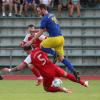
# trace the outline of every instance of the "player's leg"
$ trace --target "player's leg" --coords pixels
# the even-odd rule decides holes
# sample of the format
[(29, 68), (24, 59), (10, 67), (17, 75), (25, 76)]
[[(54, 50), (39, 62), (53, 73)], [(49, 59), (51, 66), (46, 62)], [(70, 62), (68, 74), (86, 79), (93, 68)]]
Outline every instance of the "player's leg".
[(78, 82), (76, 78), (73, 74), (68, 73), (61, 68), (56, 66), (55, 64), (55, 68), (56, 74), (57, 76), (55, 77), (63, 77), (72, 81), (80, 84), (86, 87), (88, 87), (88, 84), (86, 83), (87, 82), (80, 79)]
[[(63, 36), (58, 36), (60, 37), (54, 37), (50, 38), (50, 37), (42, 41), (41, 45), (41, 49), (45, 52), (50, 54), (54, 56), (54, 57), (58, 54), (60, 57), (61, 62), (72, 72), (73, 72), (75, 76), (77, 79), (78, 81), (79, 79), (79, 74), (78, 73), (70, 62), (65, 58), (64, 58), (63, 54), (64, 56), (63, 44), (64, 46), (64, 40)], [(53, 48), (56, 50), (54, 51), (51, 49), (49, 48)], [(52, 42), (51, 43), (51, 41), (52, 41)]]
[(42, 83), (43, 79), (43, 78), (40, 73), (36, 67), (30, 64), (29, 63), (28, 67), (37, 78), (37, 82), (36, 86), (40, 85)]
[(44, 89), (48, 92), (63, 92), (68, 93), (72, 93), (72, 91), (71, 90), (64, 87), (53, 87), (55, 86), (51, 87), (51, 86), (47, 88), (48, 89)]
[[(59, 46), (55, 48), (56, 53), (59, 55), (59, 59), (66, 67), (66, 69), (67, 67), (69, 71), (70, 70), (75, 76), (78, 82), (80, 79), (79, 72), (77, 71), (76, 70), (70, 61), (65, 57), (64, 58), (64, 53), (63, 44), (60, 44)], [(63, 40), (62, 39), (62, 41), (63, 41)]]
[(48, 92), (60, 92), (71, 93), (73, 92), (69, 89), (62, 87), (56, 87), (52, 86), (52, 80), (53, 82), (54, 78), (44, 78), (43, 82), (44, 90)]
[(44, 48), (43, 46), (41, 47), (42, 51), (43, 51), (54, 56), (56, 56), (56, 52), (52, 49), (50, 48)]
[(36, 67), (31, 64), (28, 64), (28, 67), (36, 77), (40, 77), (41, 76), (40, 73)]
[[(48, 37), (48, 38), (42, 41), (41, 45), (40, 46), (42, 50), (43, 51), (54, 56), (55, 59), (57, 57), (57, 54), (58, 52), (55, 51), (55, 50), (52, 50), (60, 46), (59, 46), (64, 44), (64, 39), (63, 36), (59, 36), (59, 37)], [(53, 48), (53, 49), (52, 48)]]
[(75, 76), (69, 73), (63, 77), (70, 79), (68, 80), (70, 80), (74, 82), (79, 83), (84, 86), (87, 87), (88, 87), (88, 85), (87, 81), (84, 81), (80, 79), (78, 82), (75, 77)]
[(60, 56), (60, 60), (68, 69), (69, 70), (73, 73), (77, 80), (78, 82), (80, 80), (80, 76), (78, 71), (76, 70), (72, 64), (73, 63), (69, 63), (71, 62), (63, 56)]
[[(56, 55), (56, 52), (50, 48), (53, 48), (53, 45), (55, 43), (55, 40), (52, 41), (52, 38), (49, 37), (46, 39), (42, 41), (41, 45), (40, 46), (42, 51), (43, 51), (54, 56)], [(52, 42), (51, 41), (52, 41)]]

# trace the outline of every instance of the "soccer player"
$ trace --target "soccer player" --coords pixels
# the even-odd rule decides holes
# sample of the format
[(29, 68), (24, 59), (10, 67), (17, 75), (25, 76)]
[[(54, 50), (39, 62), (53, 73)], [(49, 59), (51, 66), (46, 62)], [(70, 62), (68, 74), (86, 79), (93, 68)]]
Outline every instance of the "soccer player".
[[(38, 68), (34, 67), (30, 64), (29, 66), (28, 64), (28, 67), (37, 78), (36, 86), (38, 86), (42, 83), (43, 79), (43, 78), (40, 74), (40, 72), (36, 69)], [(2, 72), (6, 72), (4, 73), (8, 72), (9, 69), (7, 68), (0, 68), (1, 73)], [(3, 80), (4, 79), (3, 76), (0, 75), (0, 80)], [(25, 68), (27, 66), (22, 67), (24, 68), (20, 68), (20, 70)]]
[(69, 90), (65, 88), (60, 87), (56, 87), (52, 86), (52, 81), (57, 77), (63, 77), (70, 80), (74, 82), (76, 82), (86, 87), (88, 86), (88, 83), (86, 81), (82, 81), (80, 78), (79, 82), (77, 81), (74, 75), (68, 73), (61, 68), (54, 64), (53, 63), (52, 61), (48, 59), (48, 58), (45, 54), (40, 48), (35, 48), (37, 49), (32, 50), (31, 46), (28, 46), (24, 47), (24, 50), (29, 54), (26, 58), (21, 64), (14, 68), (8, 70), (10, 71), (8, 72), (13, 71), (20, 70), (21, 68), (28, 65), (28, 64), (32, 64), (38, 69), (40, 73), (43, 77), (43, 85), (45, 90), (49, 92), (69, 92)]
[[(24, 39), (23, 40), (22, 42), (21, 40), (20, 46), (22, 47), (28, 42), (31, 40), (33, 40), (31, 39), (35, 37), (35, 36), (39, 31), (39, 29), (36, 29), (34, 25), (32, 24), (31, 24), (27, 26), (27, 29), (25, 33), (26, 35)], [(41, 35), (39, 38), (38, 37), (34, 43), (32, 43), (32, 47), (35, 48), (40, 47), (40, 43), (45, 39), (48, 37), (44, 35)]]
[[(70, 62), (65, 58), (64, 57), (64, 52), (63, 48), (64, 44), (64, 38), (62, 34), (61, 35), (61, 30), (57, 20), (55, 16), (52, 14), (48, 13), (48, 11), (46, 5), (42, 4), (40, 4), (37, 8), (37, 10), (38, 14), (42, 16), (43, 17), (41, 21), (40, 29), (36, 36), (30, 41), (26, 44), (29, 45), (30, 45), (35, 42), (35, 40), (39, 37), (46, 31), (48, 32), (49, 36), (47, 39), (43, 40), (40, 46), (43, 51), (50, 54), (54, 56), (54, 58), (58, 58), (55, 56), (59, 56), (59, 60), (67, 67), (68, 67), (68, 68), (72, 73), (73, 71), (73, 73), (78, 81), (79, 81), (80, 77), (79, 78), (79, 74)], [(54, 48), (54, 50), (50, 49), (53, 48)]]
[[(26, 33), (26, 35), (23, 41), (21, 41), (20, 46), (22, 47), (36, 35), (39, 30), (38, 28), (37, 30), (33, 24), (31, 24), (27, 26), (27, 29), (25, 35)], [(42, 77), (38, 71), (37, 71), (36, 67), (34, 67), (30, 65), (26, 66), (31, 70), (34, 75), (35, 73), (35, 77), (36, 75), (38, 82), (37, 80), (37, 85), (40, 85), (42, 81)], [(48, 37), (44, 35), (42, 35), (37, 39), (36, 40), (32, 45), (32, 48), (36, 48), (40, 47), (40, 44), (42, 41), (43, 40)]]

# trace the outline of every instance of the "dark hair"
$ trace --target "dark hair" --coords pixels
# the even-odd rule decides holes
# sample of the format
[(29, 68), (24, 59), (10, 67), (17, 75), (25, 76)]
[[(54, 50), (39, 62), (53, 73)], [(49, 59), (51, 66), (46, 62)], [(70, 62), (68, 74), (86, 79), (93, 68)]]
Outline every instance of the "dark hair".
[(36, 27), (32, 24), (31, 24), (26, 27), (29, 28)]
[(44, 4), (39, 4), (37, 7), (41, 8), (39, 9), (43, 9), (47, 10), (47, 6)]
[(32, 47), (30, 46), (24, 46), (23, 49), (26, 50), (32, 50)]

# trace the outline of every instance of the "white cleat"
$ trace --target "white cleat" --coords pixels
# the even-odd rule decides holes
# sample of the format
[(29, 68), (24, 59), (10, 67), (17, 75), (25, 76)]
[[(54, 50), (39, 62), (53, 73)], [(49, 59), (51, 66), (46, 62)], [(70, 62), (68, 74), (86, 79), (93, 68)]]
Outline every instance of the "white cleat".
[(84, 86), (88, 87), (89, 86), (88, 81), (85, 81), (85, 82)]

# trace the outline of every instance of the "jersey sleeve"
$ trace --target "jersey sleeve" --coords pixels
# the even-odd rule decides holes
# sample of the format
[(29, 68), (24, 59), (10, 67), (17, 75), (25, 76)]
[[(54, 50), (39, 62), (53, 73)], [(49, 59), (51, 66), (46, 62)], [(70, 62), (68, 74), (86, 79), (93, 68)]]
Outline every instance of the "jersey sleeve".
[(41, 22), (40, 28), (43, 29), (47, 28), (46, 27), (47, 19), (45, 18), (43, 18)]
[(31, 57), (31, 55), (28, 55), (24, 61), (24, 63), (29, 64), (32, 62)]
[(24, 39), (23, 41), (26, 42), (28, 42), (28, 37), (29, 39), (30, 34), (27, 34)]
[(47, 38), (46, 37), (45, 35), (41, 35), (39, 38), (39, 40), (43, 40)]

